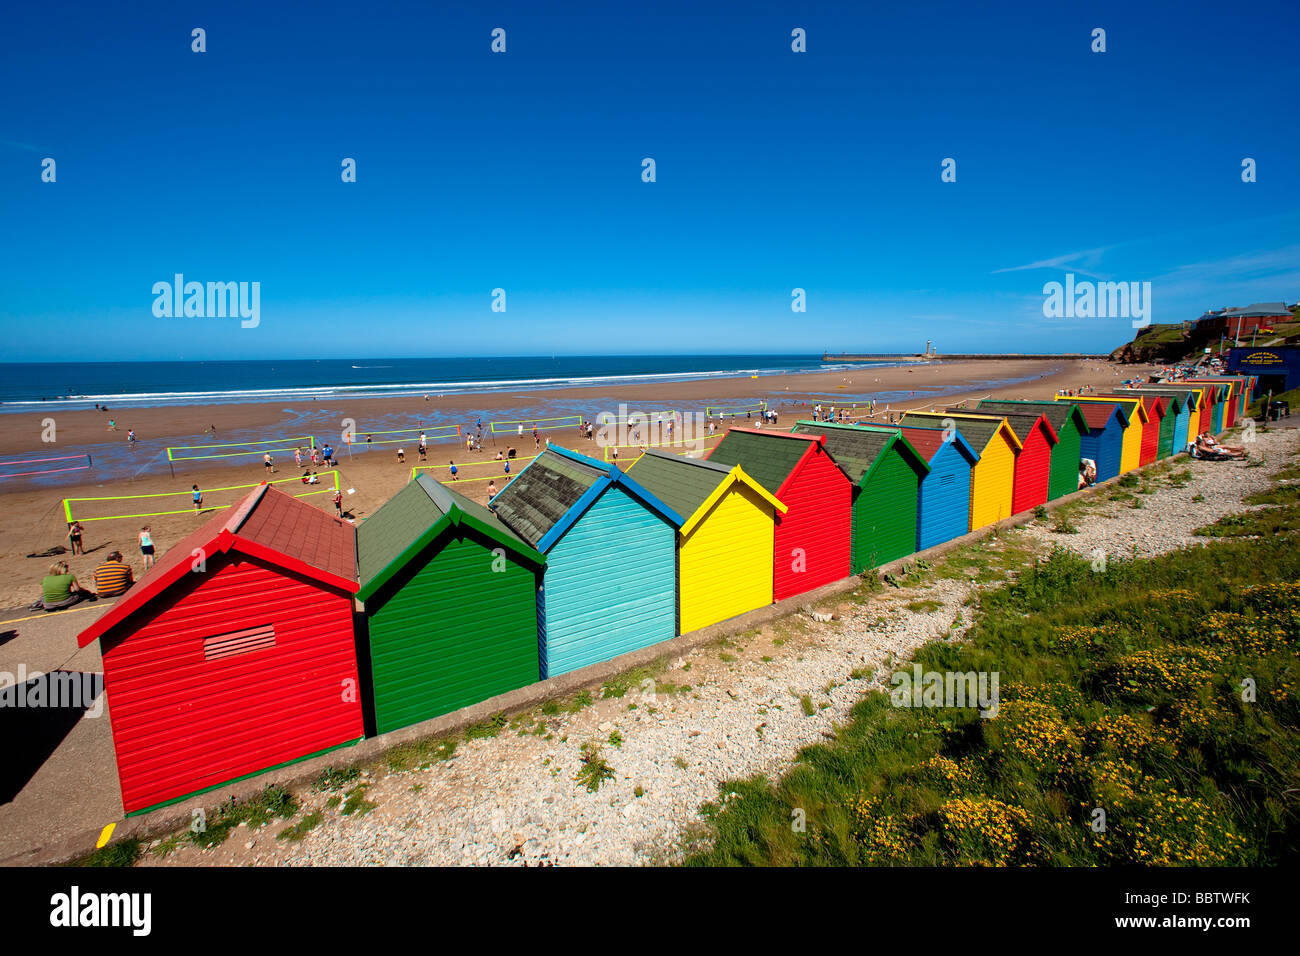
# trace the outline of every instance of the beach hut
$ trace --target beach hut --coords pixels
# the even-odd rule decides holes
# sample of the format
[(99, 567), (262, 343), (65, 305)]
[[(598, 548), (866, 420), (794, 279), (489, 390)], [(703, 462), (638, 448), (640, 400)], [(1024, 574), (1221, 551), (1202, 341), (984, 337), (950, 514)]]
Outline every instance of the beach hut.
[(676, 635), (676, 537), (684, 518), (614, 466), (551, 444), (488, 503), (499, 519), (530, 547), (547, 557), (543, 586), (537, 593), (540, 677), (546, 679), (670, 639)]
[(1078, 490), (1078, 485), (1081, 436), (1087, 432), (1088, 426), (1076, 404), (1063, 401), (983, 400), (977, 407), (978, 412), (988, 414), (1042, 414), (1051, 425), (1057, 436), (1057, 444), (1052, 448), (1048, 489), (1048, 501), (1053, 500)]
[[(1166, 418), (1172, 420), (1169, 451), (1163, 457), (1184, 451), (1189, 440), (1191, 417), (1191, 407), (1196, 398), (1187, 392), (1179, 390), (1162, 390), (1148, 385), (1134, 391), (1146, 396), (1158, 396), (1167, 399)], [(1161, 448), (1164, 447), (1164, 434), (1161, 438)]]
[(1012, 503), (1012, 514), (1018, 514), (1046, 503), (1048, 498), (1052, 452), (1058, 442), (1056, 432), (1046, 417), (1036, 409), (1024, 412), (997, 412), (1006, 420), (1021, 442), (1021, 451), (1016, 455)]
[(1238, 416), (1241, 388), (1239, 381), (1215, 377), (1199, 377), (1188, 380), (1189, 384), (1210, 385), (1217, 389), (1217, 403), (1215, 419), (1217, 427), (1221, 431), (1232, 427)]
[(927, 462), (930, 470), (922, 480), (919, 493), (916, 550), (924, 550), (966, 534), (970, 525), (970, 491), (972, 470), (979, 460), (979, 456), (958, 430), (947, 434), (943, 429), (910, 427), (900, 427), (901, 433)]
[(1175, 452), (1184, 452), (1188, 443), (1195, 440), (1202, 430), (1200, 426), (1202, 418), (1201, 413), (1204, 406), (1204, 396), (1202, 390), (1198, 387), (1167, 384), (1161, 384), (1157, 386), (1142, 386), (1141, 391), (1149, 393), (1181, 396), (1186, 403), (1187, 423), (1181, 442), (1175, 441)]
[(1081, 439), (1081, 457), (1094, 460), (1096, 467), (1096, 481), (1101, 482), (1122, 475), (1122, 459), (1125, 431), (1128, 426), (1127, 414), (1121, 404), (1098, 402), (1077, 402), (1090, 430)]
[(853, 483), (851, 521), (850, 570), (855, 574), (911, 554), (916, 550), (920, 485), (931, 468), (925, 459), (896, 428), (798, 421), (791, 431), (797, 434), (824, 436), (827, 450)]
[(357, 596), (364, 606), (364, 640), (369, 652), (368, 688), (373, 700), (375, 729), (379, 734), (427, 720), (537, 681), (540, 675), (536, 604), (545, 559), (481, 505), (424, 473), (403, 488), (357, 528), (360, 589)]
[(906, 412), (899, 423), (909, 427), (948, 428), (950, 419), (952, 428), (959, 431), (980, 457), (972, 470), (970, 497), (970, 532), (1011, 516), (1015, 476), (1015, 460), (1021, 448), (1021, 442), (1005, 418), (994, 415), (944, 412)]
[(826, 449), (824, 436), (731, 427), (709, 454), (708, 461), (729, 467), (739, 465), (789, 509), (777, 517), (774, 536), (773, 600), (781, 600), (831, 583), (850, 575), (852, 482)]
[(788, 508), (737, 465), (729, 467), (651, 448), (632, 465), (627, 474), (685, 519), (678, 531), (678, 577), (677, 584), (679, 628), (683, 634), (773, 603), (774, 519)]
[(1201, 379), (1189, 380), (1189, 384), (1204, 385), (1209, 393), (1212, 423), (1210, 428), (1215, 435), (1221, 433), (1226, 427), (1227, 416), (1226, 409), (1229, 403), (1232, 389), (1230, 384), (1222, 381)]
[[(1143, 403), (1138, 398), (1111, 398), (1096, 396), (1083, 396), (1076, 399), (1081, 403), (1119, 403), (1123, 409), (1126, 421), (1121, 452), (1120, 474), (1139, 468), (1148, 424), (1148, 420)], [(1158, 426), (1153, 431), (1153, 437), (1158, 434)]]
[(1144, 466), (1168, 455), (1171, 450), (1172, 440), (1173, 420), (1167, 415), (1169, 399), (1165, 396), (1145, 395), (1133, 390), (1102, 393), (1099, 397), (1125, 401), (1136, 401), (1140, 404), (1142, 413), (1145, 415), (1139, 464)]
[(80, 647), (99, 640), (124, 810), (131, 815), (232, 781), (355, 742), (364, 734), (353, 622), (353, 595), (357, 592), (355, 529), (351, 524), (263, 484), (232, 507), (224, 509), (166, 552), (135, 586), (78, 636)]

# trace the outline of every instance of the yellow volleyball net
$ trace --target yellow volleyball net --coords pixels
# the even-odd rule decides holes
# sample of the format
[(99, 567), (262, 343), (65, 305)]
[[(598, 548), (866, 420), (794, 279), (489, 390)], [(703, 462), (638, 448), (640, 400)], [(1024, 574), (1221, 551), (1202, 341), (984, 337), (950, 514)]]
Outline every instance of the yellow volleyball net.
[[(63, 508), (67, 522), (136, 519), (193, 513), (193, 489), (184, 491), (131, 495), (63, 498)], [(338, 470), (332, 470), (317, 475), (317, 482), (303, 482), (301, 478), (280, 479), (264, 483), (274, 486), (286, 486), (279, 489), (299, 499), (322, 494), (334, 494), (340, 487)], [(258, 487), (262, 482), (200, 490), (204, 501), (200, 511), (219, 510), (238, 502), (249, 489)], [(103, 513), (123, 507), (133, 510), (130, 514)], [(135, 510), (135, 508), (161, 507), (166, 510)], [(189, 507), (176, 507), (188, 499)]]

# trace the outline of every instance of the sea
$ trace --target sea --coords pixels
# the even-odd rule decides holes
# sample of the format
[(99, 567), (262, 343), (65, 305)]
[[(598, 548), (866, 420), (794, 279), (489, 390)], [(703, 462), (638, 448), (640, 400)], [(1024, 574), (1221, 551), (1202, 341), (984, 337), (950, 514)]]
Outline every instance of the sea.
[(0, 412), (106, 404), (114, 408), (286, 401), (311, 399), (460, 394), (487, 391), (548, 389), (720, 378), (745, 374), (762, 376), (862, 366), (868, 362), (845, 366), (823, 363), (821, 355), (627, 355), (482, 358), (450, 357), (379, 359), (0, 364)]

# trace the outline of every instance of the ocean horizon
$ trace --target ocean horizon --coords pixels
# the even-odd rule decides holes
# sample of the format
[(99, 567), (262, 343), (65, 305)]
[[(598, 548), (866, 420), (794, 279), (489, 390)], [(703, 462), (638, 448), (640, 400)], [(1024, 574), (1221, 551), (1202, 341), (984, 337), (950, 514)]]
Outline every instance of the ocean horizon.
[(77, 363), (0, 363), (0, 411), (9, 412), (102, 405), (131, 408), (183, 405), (270, 402), (316, 397), (393, 397), (426, 394), (438, 395), (696, 380), (751, 375), (763, 376), (899, 364), (894, 361), (856, 362), (851, 365), (824, 362), (822, 355), (775, 354), (771, 355), (714, 354), (706, 355), (530, 356), (491, 358), (462, 357), (335, 359), (291, 359)]

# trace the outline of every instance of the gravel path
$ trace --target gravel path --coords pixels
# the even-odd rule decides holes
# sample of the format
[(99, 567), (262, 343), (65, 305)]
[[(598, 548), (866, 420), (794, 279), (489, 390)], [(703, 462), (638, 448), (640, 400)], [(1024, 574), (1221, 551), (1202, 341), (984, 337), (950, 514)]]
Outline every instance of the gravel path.
[[(774, 777), (789, 769), (800, 747), (829, 738), (872, 682), (884, 687), (893, 665), (933, 638), (960, 638), (969, 622), (959, 614), (976, 584), (947, 578), (917, 590), (891, 590), (862, 605), (846, 596), (828, 607), (839, 619), (819, 624), (806, 612), (688, 654), (659, 675), (653, 698), (636, 686), (620, 698), (599, 699), (574, 713), (528, 715), (489, 739), (462, 740), (451, 759), (407, 772), (374, 771), (360, 778), (373, 810), (346, 816), (327, 803), (330, 794), (303, 791), (304, 814), (319, 810), (324, 820), (296, 844), (275, 838), (288, 824), (274, 823), (254, 832), (241, 828), (220, 848), (205, 851), (186, 846), (160, 859), (149, 854), (144, 865), (398, 865), (402, 864), (637, 865), (673, 862), (700, 828), (699, 807), (719, 797), (719, 783), (761, 772)], [(1037, 523), (1003, 537), (1061, 546), (1089, 556), (1099, 547), (1112, 557), (1155, 554), (1194, 542), (1191, 530), (1241, 508), (1242, 496), (1269, 486), (1269, 477), (1297, 447), (1295, 430), (1260, 434), (1251, 454), (1267, 456), (1267, 467), (1193, 462), (1179, 463), (1152, 480), (1140, 510), (1101, 495), (1074, 519), (1078, 534), (1055, 534)], [(577, 780), (584, 744), (597, 744), (613, 775), (592, 793)], [(1191, 480), (1179, 488), (1165, 476), (1191, 468)]]

